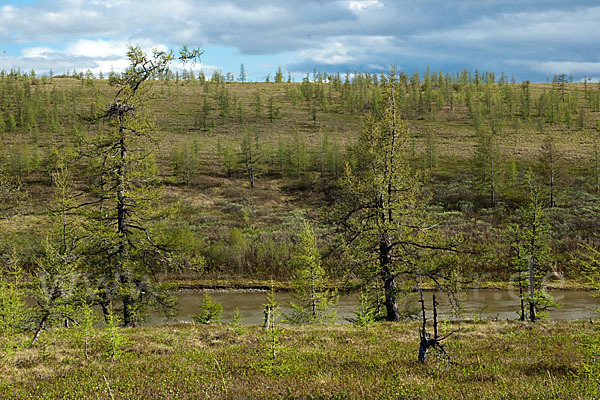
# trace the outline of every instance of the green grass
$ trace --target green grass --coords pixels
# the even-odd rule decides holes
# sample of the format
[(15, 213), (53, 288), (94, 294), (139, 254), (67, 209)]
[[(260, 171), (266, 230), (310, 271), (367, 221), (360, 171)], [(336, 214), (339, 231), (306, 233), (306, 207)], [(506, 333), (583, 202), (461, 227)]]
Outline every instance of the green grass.
[[(294, 327), (285, 325), (274, 368), (271, 364), (270, 352), (265, 333), (257, 325), (241, 329), (225, 324), (207, 326), (183, 324), (122, 330), (127, 339), (120, 359), (112, 360), (105, 355), (105, 344), (97, 331), (92, 341), (90, 359), (84, 358), (82, 345), (76, 343), (65, 329), (44, 333), (43, 340), (34, 348), (12, 348), (0, 361), (0, 397), (8, 399), (59, 398), (70, 399), (93, 398), (110, 399), (109, 388), (115, 399), (283, 398), (318, 398), (513, 399), (594, 399), (600, 394), (593, 376), (584, 372), (583, 363), (590, 362), (584, 344), (600, 334), (597, 328), (586, 322), (552, 322), (533, 324), (513, 322), (441, 323), (441, 334), (456, 330), (445, 342), (451, 363), (432, 353), (425, 364), (417, 363), (418, 323), (385, 323), (366, 329), (340, 325)], [(27, 340), (22, 335), (13, 340), (17, 343)], [(0, 342), (6, 349), (7, 341), (5, 337)]]

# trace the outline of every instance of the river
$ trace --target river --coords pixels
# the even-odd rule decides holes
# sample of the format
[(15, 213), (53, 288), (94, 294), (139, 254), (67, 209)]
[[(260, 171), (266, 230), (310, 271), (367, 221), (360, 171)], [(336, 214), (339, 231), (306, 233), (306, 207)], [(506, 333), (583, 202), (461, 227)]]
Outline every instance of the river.
[[(462, 293), (460, 297), (461, 314), (459, 318), (468, 319), (489, 319), (493, 318), (506, 319), (517, 319), (519, 306), (518, 293), (511, 290), (470, 290)], [(230, 291), (209, 291), (210, 296), (217, 302), (221, 303), (223, 307), (222, 322), (230, 322), (236, 307), (242, 316), (245, 324), (261, 324), (264, 317), (263, 311), (266, 300), (266, 292)], [(600, 313), (596, 311), (600, 306), (600, 297), (594, 297), (595, 293), (590, 291), (571, 291), (562, 290), (552, 292), (554, 299), (562, 305), (548, 312), (551, 319), (568, 320), (580, 320), (600, 317)], [(178, 314), (173, 320), (177, 321), (192, 321), (193, 316), (198, 313), (204, 292), (197, 291), (175, 293), (179, 301)], [(340, 295), (336, 308), (340, 323), (347, 322), (346, 318), (351, 318), (358, 305), (358, 294)], [(452, 314), (447, 297), (444, 293), (437, 293), (436, 297), (439, 304), (438, 311), (440, 318), (450, 318)], [(283, 315), (291, 310), (287, 306), (292, 297), (289, 292), (276, 293), (276, 299), (281, 305), (280, 311)], [(151, 312), (147, 321), (148, 325), (154, 325), (168, 322), (164, 316), (156, 312)], [(425, 292), (426, 307), (430, 311), (433, 292)], [(414, 296), (414, 306), (420, 306)]]

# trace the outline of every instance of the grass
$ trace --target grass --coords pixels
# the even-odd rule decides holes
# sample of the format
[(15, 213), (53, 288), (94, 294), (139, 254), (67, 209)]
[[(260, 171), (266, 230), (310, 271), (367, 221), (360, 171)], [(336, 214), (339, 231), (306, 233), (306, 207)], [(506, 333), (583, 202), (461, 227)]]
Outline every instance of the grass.
[[(366, 329), (349, 326), (284, 326), (273, 368), (266, 335), (258, 325), (241, 328), (226, 324), (210, 325), (179, 324), (121, 330), (127, 339), (120, 358), (113, 360), (106, 356), (104, 339), (96, 331), (89, 359), (84, 359), (83, 348), (64, 329), (45, 333), (42, 342), (34, 348), (13, 348), (0, 360), (0, 397), (7, 399), (57, 398), (70, 399), (91, 398), (110, 399), (285, 398), (334, 398), (495, 399), (593, 399), (600, 395), (593, 376), (584, 372), (584, 362), (590, 362), (583, 344), (600, 334), (598, 328), (586, 322), (566, 322), (552, 321), (533, 324), (514, 322), (442, 322), (440, 334), (457, 331), (446, 340), (446, 348), (452, 358), (451, 363), (432, 353), (425, 364), (417, 363), (418, 323), (384, 323)], [(12, 343), (24, 342), (26, 338), (19, 335)], [(5, 337), (0, 342), (5, 349), (8, 341)]]

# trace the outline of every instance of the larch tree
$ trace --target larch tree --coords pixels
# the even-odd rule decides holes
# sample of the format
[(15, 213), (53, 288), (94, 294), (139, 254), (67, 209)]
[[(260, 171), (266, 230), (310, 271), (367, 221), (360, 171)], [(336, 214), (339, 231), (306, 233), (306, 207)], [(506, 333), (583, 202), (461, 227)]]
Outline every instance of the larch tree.
[(50, 206), (50, 214), (53, 226), (53, 231), (42, 244), (43, 250), (42, 254), (37, 260), (37, 268), (34, 276), (31, 296), (36, 301), (35, 329), (32, 344), (36, 343), (43, 329), (54, 321), (65, 321), (67, 325), (73, 318), (77, 303), (85, 294), (81, 287), (83, 281), (80, 277), (82, 269), (84, 233), (77, 222), (78, 216), (74, 215), (74, 211), (86, 205), (75, 200), (81, 195), (75, 192), (73, 186), (73, 178), (68, 166), (71, 157), (66, 158), (59, 154), (57, 164), (52, 174), (55, 190), (54, 198)]
[[(28, 308), (25, 302), (25, 297), (21, 286), (23, 272), (21, 267), (22, 263), (19, 253), (13, 244), (5, 239), (4, 234), (0, 239), (0, 336), (5, 335), (10, 338), (16, 333), (22, 331), (29, 321)], [(19, 214), (27, 200), (27, 195), (20, 182), (10, 177), (5, 173), (0, 164), (0, 221), (13, 217)]]
[(282, 83), (283, 81), (283, 74), (281, 66), (279, 66), (278, 69), (275, 74), (275, 82), (278, 83)]
[(562, 155), (560, 151), (558, 150), (553, 136), (549, 134), (545, 138), (540, 150), (539, 163), (539, 167), (540, 173), (548, 190), (550, 207), (556, 207), (557, 191), (557, 185), (559, 177), (560, 167), (560, 162)]
[(552, 297), (542, 286), (544, 275), (550, 271), (550, 266), (552, 261), (550, 243), (551, 232), (549, 223), (542, 204), (540, 187), (531, 171), (526, 171), (525, 178), (529, 194), (526, 205), (520, 209), (520, 222), (510, 227), (510, 231), (514, 234), (513, 247), (514, 251), (513, 262), (513, 267), (516, 274), (516, 281), (520, 288), (528, 289), (528, 293), (524, 294), (522, 289), (520, 289), (521, 299), (521, 319), (524, 320), (526, 312), (524, 307), (525, 303), (529, 306), (528, 315), (531, 322), (539, 318), (538, 313), (556, 305)]
[(148, 304), (167, 309), (172, 306), (172, 299), (163, 292), (152, 277), (165, 268), (169, 255), (168, 248), (160, 243), (161, 233), (156, 227), (156, 222), (168, 216), (170, 210), (160, 206), (161, 193), (156, 187), (158, 183), (156, 166), (153, 161), (153, 151), (158, 142), (150, 116), (146, 114), (145, 105), (152, 95), (150, 81), (167, 73), (170, 63), (177, 60), (182, 62), (193, 61), (199, 58), (201, 53), (198, 49), (188, 50), (185, 46), (177, 56), (172, 51), (166, 52), (155, 50), (150, 56), (137, 47), (130, 47), (127, 56), (131, 65), (121, 74), (112, 74), (108, 82), (115, 90), (114, 96), (103, 112), (90, 118), (94, 122), (107, 124), (109, 129), (103, 130), (94, 138), (89, 154), (94, 168), (93, 173), (96, 177), (94, 188), (100, 206), (91, 216), (94, 222), (88, 226), (93, 241), (89, 245), (89, 258), (88, 263), (91, 267), (91, 277), (99, 288), (98, 301), (107, 317), (114, 299), (122, 303), (123, 325), (128, 326), (134, 325)]
[(445, 235), (435, 228), (439, 225), (432, 221), (427, 211), (427, 199), (422, 190), (422, 178), (409, 166), (407, 152), (409, 131), (400, 117), (396, 75), (393, 71), (385, 85), (385, 105), (382, 117), (369, 116), (353, 151), (354, 161), (346, 165), (345, 174), (340, 178), (337, 205), (333, 217), (337, 220), (344, 239), (344, 247), (354, 261), (355, 268), (349, 270), (366, 283), (378, 280), (384, 288), (387, 321), (398, 321), (401, 317), (398, 307), (398, 293), (397, 280), (401, 277), (416, 283), (428, 279), (441, 286), (453, 275), (454, 263), (442, 261), (447, 259), (440, 254), (455, 249)]
[(242, 63), (240, 66), (240, 73), (238, 79), (239, 81), (243, 83), (247, 81), (246, 80), (247, 78), (244, 64)]
[(500, 152), (497, 143), (496, 136), (490, 132), (481, 132), (478, 136), (478, 141), (476, 149), (475, 162), (476, 169), (478, 170), (478, 176), (476, 180), (477, 185), (489, 194), (490, 203), (493, 204), (497, 201), (498, 189), (498, 182), (501, 169), (499, 167)]
[(318, 249), (315, 235), (309, 223), (305, 221), (297, 238), (297, 243), (291, 257), (293, 272), (292, 286), (294, 290), (293, 301), (289, 303), (293, 311), (286, 319), (292, 323), (301, 324), (307, 323), (311, 324), (333, 322), (337, 321), (337, 315), (333, 307), (338, 299), (336, 293), (327, 289), (327, 274), (321, 263), (321, 257)]
[(259, 141), (258, 133), (251, 134), (249, 131), (246, 131), (242, 139), (240, 157), (239, 155), (239, 160), (245, 169), (249, 180), (250, 187), (254, 188), (255, 178), (260, 175), (262, 171), (262, 153)]
[(14, 178), (4, 171), (0, 164), (0, 219), (13, 216), (19, 213), (28, 196), (20, 180)]
[(598, 140), (594, 138), (593, 157), (593, 168), (594, 184), (595, 192), (600, 195), (600, 155), (598, 147)]

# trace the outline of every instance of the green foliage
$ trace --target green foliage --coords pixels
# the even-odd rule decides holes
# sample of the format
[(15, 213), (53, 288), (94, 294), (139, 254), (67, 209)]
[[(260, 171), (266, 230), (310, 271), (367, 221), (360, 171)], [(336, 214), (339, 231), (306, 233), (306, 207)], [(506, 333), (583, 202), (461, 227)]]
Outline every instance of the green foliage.
[(55, 170), (52, 175), (55, 186), (54, 199), (50, 207), (50, 211), (53, 224), (53, 232), (42, 244), (42, 254), (36, 261), (38, 267), (33, 277), (33, 289), (31, 295), (36, 301), (36, 330), (33, 341), (37, 341), (40, 333), (46, 326), (56, 322), (61, 323), (73, 319), (75, 304), (84, 293), (84, 282), (81, 276), (82, 268), (82, 252), (81, 236), (83, 232), (76, 224), (76, 219), (71, 213), (77, 206), (75, 200), (78, 196), (73, 189), (72, 177), (68, 168), (69, 154), (61, 154), (56, 152), (57, 160)]
[(108, 314), (104, 316), (106, 325), (104, 329), (103, 336), (106, 344), (105, 351), (106, 356), (113, 360), (121, 359), (122, 353), (122, 348), (128, 341), (126, 337), (122, 332), (120, 327), (121, 319), (115, 314), (111, 304)]
[(600, 335), (600, 331), (596, 327), (596, 331), (592, 334), (584, 338), (582, 343), (583, 351), (583, 356), (582, 367), (580, 374), (584, 379), (589, 392), (596, 393), (600, 392)]
[(475, 162), (475, 166), (478, 172), (476, 183), (479, 188), (488, 193), (490, 202), (493, 204), (497, 201), (500, 171), (501, 171), (499, 150), (496, 136), (492, 133), (482, 133), (478, 134), (478, 141), (476, 149)]
[(373, 305), (371, 297), (367, 291), (361, 288), (358, 299), (359, 304), (357, 309), (354, 313), (354, 317), (349, 319), (350, 322), (356, 326), (367, 328), (375, 322), (376, 320), (377, 311), (376, 306)]
[(17, 126), (14, 116), (12, 113), (10, 113), (8, 114), (7, 123), (8, 130), (9, 132), (13, 132), (16, 130)]
[(438, 161), (438, 157), (436, 143), (436, 139), (431, 131), (429, 132), (426, 139), (426, 157), (424, 158), (425, 164), (425, 168), (431, 172), (437, 167)]
[(263, 328), (265, 332), (265, 342), (266, 346), (263, 366), (263, 370), (271, 374), (280, 375), (286, 373), (286, 365), (280, 362), (282, 350), (282, 343), (281, 338), (284, 332), (280, 324), (281, 314), (279, 310), (280, 306), (275, 297), (274, 289), (272, 288), (267, 294), (267, 299), (265, 305), (265, 314), (266, 320)]
[(198, 141), (194, 140), (191, 146), (185, 146), (181, 149), (173, 148), (171, 156), (171, 166), (173, 175), (179, 178), (181, 182), (188, 186), (189, 186), (193, 178), (198, 174), (200, 146)]
[(277, 71), (276, 71), (274, 79), (275, 83), (282, 83), (283, 81), (283, 74), (281, 66), (279, 66)]
[(0, 164), (0, 219), (11, 217), (19, 213), (27, 202), (28, 196), (24, 189), (25, 189), (18, 179), (8, 176), (3, 170)]
[(30, 316), (30, 309), (26, 306), (24, 293), (20, 287), (23, 273), (19, 265), (19, 261), (15, 253), (8, 255), (8, 259), (1, 260), (0, 281), (0, 335), (9, 337), (15, 334), (23, 331), (28, 327)]
[(238, 335), (242, 335), (247, 333), (248, 332), (247, 328), (242, 325), (243, 323), (243, 317), (240, 312), (238, 308), (236, 308), (233, 313), (232, 320), (232, 324), (234, 332)]
[(198, 323), (205, 324), (217, 323), (220, 322), (221, 317), (223, 310), (223, 306), (219, 303), (214, 301), (208, 293), (205, 293), (202, 300), (200, 307), (200, 312), (193, 317), (194, 321)]
[(337, 314), (333, 308), (337, 300), (337, 294), (326, 289), (327, 283), (327, 275), (321, 263), (321, 258), (317, 247), (316, 238), (310, 224), (305, 220), (297, 237), (297, 243), (291, 256), (293, 271), (292, 286), (294, 290), (293, 299), (290, 303), (293, 312), (285, 318), (292, 323), (299, 324), (331, 323), (337, 321)]
[(401, 118), (399, 88), (394, 71), (385, 87), (386, 105), (382, 117), (369, 116), (357, 143), (352, 150), (353, 158), (352, 163), (348, 163), (338, 185), (336, 209), (333, 217), (338, 223), (346, 240), (345, 246), (358, 268), (351, 268), (354, 273), (358, 272), (365, 282), (371, 282), (377, 277), (385, 288), (387, 319), (396, 321), (400, 319), (395, 278), (401, 275), (409, 277), (432, 277), (436, 283), (442, 281), (449, 273), (431, 260), (440, 259), (434, 255), (435, 250), (449, 250), (448, 240), (443, 234), (432, 229), (436, 226), (427, 210), (427, 200), (422, 190), (422, 178), (409, 166), (406, 146), (409, 133), (405, 122)]
[[(127, 326), (136, 324), (148, 303), (153, 300), (153, 305), (166, 309), (173, 307), (172, 298), (160, 290), (162, 286), (154, 284), (150, 276), (154, 276), (166, 266), (176, 265), (175, 258), (170, 255), (167, 248), (154, 239), (160, 236), (161, 228), (158, 222), (173, 213), (174, 209), (161, 206), (161, 191), (154, 186), (158, 181), (156, 169), (148, 165), (149, 156), (157, 143), (154, 125), (144, 106), (152, 97), (150, 82), (156, 77), (168, 73), (169, 64), (176, 59), (183, 62), (196, 59), (201, 53), (197, 50), (190, 50), (184, 47), (177, 56), (171, 51), (167, 52), (155, 50), (152, 55), (147, 55), (138, 47), (131, 46), (127, 54), (130, 64), (123, 74), (110, 74), (109, 85), (114, 88), (114, 97), (100, 116), (92, 116), (91, 120), (98, 125), (108, 123), (109, 129), (100, 131), (93, 139), (93, 145), (87, 154), (91, 159), (94, 193), (99, 207), (89, 212), (90, 222), (86, 227), (93, 241), (89, 244), (87, 264), (94, 267), (88, 270), (94, 281), (114, 282), (98, 291), (98, 301), (105, 311), (114, 298), (119, 298), (123, 304), (123, 323)], [(193, 148), (189, 155), (182, 155), (182, 171), (186, 182), (194, 169), (194, 157), (198, 149)]]
[(241, 151), (239, 157), (239, 161), (243, 166), (246, 171), (249, 181), (251, 187), (254, 187), (255, 179), (256, 177), (260, 176), (263, 170), (263, 157), (261, 145), (259, 139), (258, 132), (251, 133), (247, 130), (242, 138)]
[[(144, 221), (155, 244), (165, 246), (163, 231), (191, 230), (189, 238), (202, 236), (203, 246), (183, 247), (183, 251), (202, 251), (213, 274), (262, 274), (284, 279), (290, 278), (289, 258), (290, 236), (277, 228), (288, 210), (304, 209), (317, 218), (338, 198), (331, 184), (344, 170), (344, 164), (355, 154), (345, 149), (354, 147), (365, 113), (381, 118), (388, 102), (379, 78), (359, 73), (341, 77), (317, 71), (303, 84), (222, 84), (229, 77), (215, 73), (215, 84), (200, 78), (193, 83), (186, 74), (172, 72), (154, 76), (144, 83), (135, 112), (140, 120), (148, 117), (154, 130), (137, 155), (137, 142), (128, 147), (129, 156), (144, 156), (153, 163), (130, 160), (133, 168), (143, 169), (131, 182), (133, 186), (165, 187), (154, 196), (131, 196), (132, 203), (152, 199), (151, 210), (159, 210), (157, 199), (181, 203), (190, 210), (182, 219)], [(598, 169), (590, 161), (600, 101), (598, 86), (565, 83), (550, 85), (487, 80), (487, 74), (475, 76), (465, 71), (458, 74), (398, 74), (398, 109), (413, 133), (408, 140), (415, 147), (411, 167), (431, 169), (422, 187), (435, 207), (432, 224), (438, 223), (442, 212), (453, 213), (452, 225), (440, 224), (435, 230), (455, 229), (463, 233), (484, 257), (461, 256), (461, 262), (471, 270), (501, 273), (508, 261), (508, 241), (498, 233), (516, 217), (515, 211), (525, 203), (526, 191), (518, 182), (523, 168), (541, 162), (540, 145), (550, 133), (565, 157), (556, 184), (560, 208), (549, 217), (555, 233), (552, 244), (556, 259), (555, 270), (576, 278), (580, 267), (573, 262), (579, 243), (596, 243), (592, 191), (597, 191)], [(52, 160), (51, 147), (78, 143), (77, 153), (84, 156), (70, 162), (76, 188), (83, 202), (99, 201), (106, 194), (103, 206), (96, 204), (86, 208), (113, 213), (115, 193), (100, 192), (115, 182), (102, 183), (98, 171), (104, 168), (104, 160), (87, 158), (92, 143), (113, 129), (108, 117), (84, 129), (78, 114), (105, 115), (107, 95), (112, 105), (116, 88), (106, 80), (70, 78), (33, 78), (16, 70), (0, 76), (2, 119), (6, 125), (0, 148), (0, 163), (23, 193), (28, 192), (34, 200), (30, 207), (9, 211), (6, 215), (27, 214), (4, 222), (2, 239), (27, 247), (22, 260), (32, 271), (38, 268), (36, 261), (43, 251), (40, 244), (51, 233), (43, 212), (48, 206)], [(264, 156), (260, 190), (250, 194), (237, 189), (245, 178), (245, 167), (214, 150), (220, 140), (237, 157), (245, 130), (259, 136)], [(481, 136), (492, 131), (499, 152), (498, 207), (489, 208), (489, 182), (481, 183), (474, 192), (471, 183), (483, 176), (483, 171), (471, 162)], [(128, 286), (136, 300), (151, 276), (160, 276), (176, 264), (167, 262), (171, 256), (145, 245), (138, 253), (129, 255), (146, 260), (135, 271)], [(201, 147), (197, 158), (203, 167), (195, 174), (188, 174), (180, 161), (176, 175), (170, 180), (170, 154), (177, 153), (182, 162), (195, 139)], [(232, 227), (239, 228), (243, 217), (245, 242), (242, 257), (228, 257), (227, 234)], [(106, 266), (106, 275), (94, 274), (95, 282), (105, 282), (109, 288), (119, 285), (106, 262), (106, 257), (88, 260), (90, 269)], [(327, 261), (333, 273), (348, 260), (335, 254)], [(261, 97), (261, 118), (256, 118), (254, 110), (257, 91)], [(145, 238), (145, 232), (132, 230), (136, 247)], [(113, 245), (100, 250), (93, 242), (88, 248), (109, 255)], [(312, 108), (318, 111), (319, 126), (311, 123)], [(271, 107), (282, 112), (269, 123)], [(153, 298), (147, 291), (140, 299), (144, 304)], [(223, 169), (230, 179), (224, 181), (218, 171)], [(12, 132), (8, 126), (11, 114), (15, 125)], [(174, 187), (176, 183), (189, 183), (189, 188)], [(112, 291), (116, 299), (127, 292)], [(577, 127), (578, 120), (585, 122), (583, 131)], [(115, 171), (110, 158), (106, 170)], [(550, 171), (546, 163), (539, 173)], [(78, 219), (82, 226), (94, 224)], [(151, 266), (150, 274), (141, 270)]]
[[(585, 269), (585, 276), (595, 290), (600, 291), (600, 251), (595, 247), (589, 244), (581, 246), (583, 247), (583, 252), (582, 256)], [(598, 311), (600, 312), (600, 308)]]
[(95, 311), (89, 303), (85, 300), (80, 304), (79, 304), (76, 310), (75, 317), (78, 322), (78, 326), (72, 331), (75, 338), (81, 345), (85, 359), (89, 358), (91, 343), (92, 340), (95, 336), (96, 331), (95, 326), (99, 319)]
[[(551, 250), (549, 242), (551, 237), (550, 225), (541, 202), (540, 187), (531, 171), (527, 171), (525, 177), (529, 192), (528, 203), (520, 209), (520, 223), (509, 226), (509, 232), (513, 240), (512, 244), (513, 252), (512, 266), (515, 273), (515, 281), (520, 288), (529, 288), (529, 293), (525, 295), (521, 289), (522, 300), (528, 304), (533, 305), (538, 312), (542, 312), (549, 308), (557, 306), (552, 297), (542, 286), (542, 281), (552, 262)], [(520, 311), (523, 319), (524, 310)], [(535, 315), (530, 315), (530, 318), (535, 318)]]
[(232, 325), (236, 326), (234, 327), (239, 327), (241, 324), (243, 320), (243, 318), (241, 314), (240, 313), (238, 308), (237, 307), (234, 311), (232, 319)]
[(231, 177), (236, 165), (238, 162), (238, 155), (231, 145), (229, 141), (226, 141), (225, 145), (222, 148), (220, 152), (222, 159), (223, 166), (225, 170), (228, 177)]

